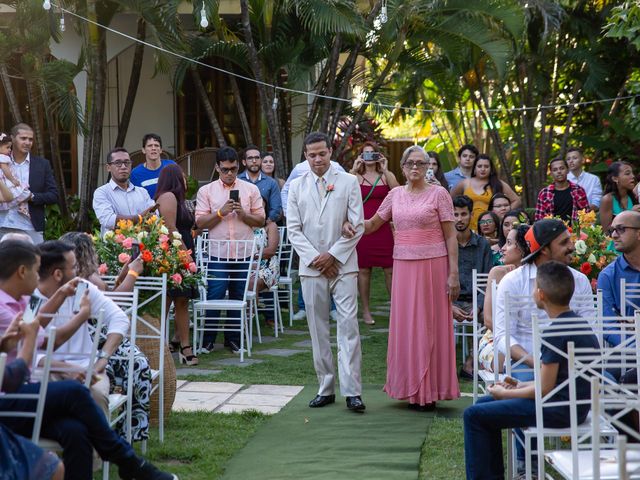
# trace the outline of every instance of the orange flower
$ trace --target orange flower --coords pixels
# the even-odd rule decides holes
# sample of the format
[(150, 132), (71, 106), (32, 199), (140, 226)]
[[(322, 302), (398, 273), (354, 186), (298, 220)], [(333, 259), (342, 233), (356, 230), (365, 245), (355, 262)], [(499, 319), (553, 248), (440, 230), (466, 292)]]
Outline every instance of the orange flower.
[(141, 251), (141, 257), (143, 261), (143, 262), (147, 263), (152, 261), (153, 260), (153, 256), (151, 252), (148, 250), (143, 250), (145, 251)]

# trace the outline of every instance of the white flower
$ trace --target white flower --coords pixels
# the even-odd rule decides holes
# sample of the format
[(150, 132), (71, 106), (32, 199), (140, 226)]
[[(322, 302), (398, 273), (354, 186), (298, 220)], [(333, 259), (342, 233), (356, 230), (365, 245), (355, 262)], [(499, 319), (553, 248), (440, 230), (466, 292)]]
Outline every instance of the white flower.
[(172, 235), (174, 239), (182, 239), (182, 238), (181, 234), (177, 231), (173, 231), (175, 232), (172, 232)]
[(108, 240), (114, 238), (115, 234), (114, 231), (110, 230), (107, 230), (105, 233), (103, 238), (106, 240)]
[(595, 264), (597, 260), (594, 254), (590, 254), (587, 260), (590, 264)]
[(587, 250), (587, 246), (584, 240), (577, 240), (575, 243), (575, 248), (577, 255), (581, 255), (585, 254)]
[(163, 226), (160, 227), (159, 231), (163, 234), (168, 234), (169, 232), (170, 231), (166, 228), (167, 227), (163, 225)]
[(172, 242), (173, 246), (178, 248), (182, 246), (182, 241), (177, 239), (174, 239)]
[(146, 236), (145, 234), (148, 232), (142, 231), (138, 233), (137, 236), (138, 241), (142, 241)]

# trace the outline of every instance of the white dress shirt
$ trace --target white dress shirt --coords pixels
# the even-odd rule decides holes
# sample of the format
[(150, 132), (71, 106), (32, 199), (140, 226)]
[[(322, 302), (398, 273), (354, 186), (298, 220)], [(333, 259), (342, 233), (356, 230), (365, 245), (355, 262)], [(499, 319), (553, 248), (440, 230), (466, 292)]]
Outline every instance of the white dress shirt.
[(101, 236), (108, 230), (114, 230), (116, 223), (116, 218), (119, 216), (139, 215), (155, 204), (144, 187), (135, 187), (130, 181), (126, 190), (122, 189), (112, 178), (108, 183), (98, 188), (94, 193), (93, 204), (93, 208), (101, 225)]
[(582, 173), (577, 177), (570, 171), (567, 176), (568, 180), (581, 186), (585, 191), (590, 205), (594, 205), (599, 208), (600, 207), (601, 199), (603, 192), (601, 183), (599, 177), (583, 170)]
[[(106, 296), (94, 285), (89, 283), (88, 291), (91, 304), (91, 317), (97, 318), (101, 309), (104, 309), (102, 323), (107, 326), (107, 335), (112, 333), (121, 334), (124, 338), (128, 334), (130, 327), (130, 319), (119, 306)], [(67, 362), (84, 368), (88, 368), (89, 360), (88, 356), (71, 355), (71, 353), (87, 353), (91, 352), (93, 342), (89, 330), (89, 325), (85, 322), (67, 341), (57, 349), (54, 355), (54, 360)], [(45, 330), (47, 333), (52, 326), (59, 327), (66, 324), (75, 315), (72, 310), (74, 297), (70, 296), (65, 300)], [(48, 300), (40, 291), (36, 289), (36, 294)]]
[[(285, 217), (286, 216), (288, 195), (289, 189), (292, 181), (308, 172), (310, 169), (309, 164), (306, 160), (299, 163), (294, 167), (289, 176), (281, 191), (282, 205)], [(334, 161), (331, 161), (331, 166), (341, 172), (345, 172), (344, 168), (338, 163)]]
[[(498, 285), (498, 287), (493, 315), (494, 335), (494, 341), (502, 353), (506, 353), (506, 343), (505, 330), (506, 322), (509, 321), (510, 346), (519, 345), (528, 352), (532, 352), (533, 342), (532, 314), (537, 314), (539, 319), (549, 319), (546, 312), (535, 307), (532, 297), (536, 283), (537, 268), (535, 264), (526, 264), (506, 274)], [(589, 302), (582, 300), (593, 293), (590, 282), (586, 276), (577, 270), (570, 268), (575, 280), (575, 288), (573, 297), (570, 303), (571, 309), (577, 314), (583, 317), (594, 317), (596, 313), (593, 301)], [(505, 318), (505, 301), (507, 293), (513, 297), (521, 297), (526, 294), (531, 299), (531, 308), (519, 308), (509, 319)], [(577, 297), (581, 301), (575, 301)]]

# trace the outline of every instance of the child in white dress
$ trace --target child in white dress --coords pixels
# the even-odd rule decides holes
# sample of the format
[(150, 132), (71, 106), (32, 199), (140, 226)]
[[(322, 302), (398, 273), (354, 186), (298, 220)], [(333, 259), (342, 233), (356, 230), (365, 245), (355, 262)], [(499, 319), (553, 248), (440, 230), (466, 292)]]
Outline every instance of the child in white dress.
[(11, 137), (5, 133), (0, 133), (0, 210), (9, 210), (17, 205), (18, 212), (30, 218), (29, 210), (27, 201), (31, 195), (27, 185), (22, 185), (15, 176), (11, 168), (12, 161), (10, 157), (12, 146)]

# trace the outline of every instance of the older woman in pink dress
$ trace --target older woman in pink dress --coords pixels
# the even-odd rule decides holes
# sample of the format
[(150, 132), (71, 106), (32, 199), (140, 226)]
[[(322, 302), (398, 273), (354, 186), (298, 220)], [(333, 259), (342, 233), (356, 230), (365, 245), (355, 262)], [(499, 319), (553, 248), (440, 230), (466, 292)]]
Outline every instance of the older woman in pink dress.
[(365, 222), (365, 234), (374, 232), (386, 222), (393, 220), (395, 236), (390, 326), (387, 359), (387, 378), (384, 389), (390, 397), (409, 401), (409, 407), (420, 410), (433, 410), (436, 401), (453, 399), (460, 397), (457, 376), (451, 302), (457, 298), (459, 292), (458, 261), (458, 248), (454, 224), (452, 199), (445, 188), (427, 182), (425, 176), (429, 158), (420, 146), (412, 146), (403, 153), (401, 165), (408, 184), (392, 189), (374, 216)]

